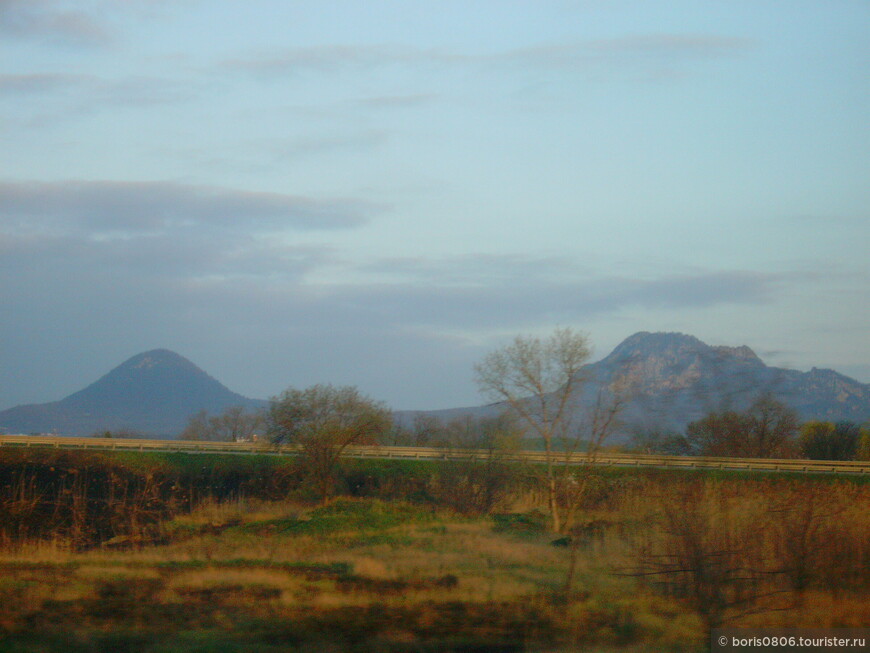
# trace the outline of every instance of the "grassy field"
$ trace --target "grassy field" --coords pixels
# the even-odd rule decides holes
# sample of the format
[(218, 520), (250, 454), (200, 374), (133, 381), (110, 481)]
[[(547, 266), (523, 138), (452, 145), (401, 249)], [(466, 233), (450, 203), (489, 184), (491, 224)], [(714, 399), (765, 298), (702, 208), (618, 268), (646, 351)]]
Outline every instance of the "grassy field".
[(462, 468), (442, 469), (433, 464), (356, 461), (343, 470), (339, 498), (320, 506), (296, 483), (292, 461), (273, 458), (2, 452), (0, 459), (0, 651), (574, 651), (704, 651), (711, 625), (748, 626), (867, 627), (870, 557), (870, 486), (859, 480), (670, 472), (601, 472), (591, 484), (572, 534), (548, 533), (542, 503), (526, 470), (517, 470), (495, 507), (462, 510), (462, 493), (476, 490)]

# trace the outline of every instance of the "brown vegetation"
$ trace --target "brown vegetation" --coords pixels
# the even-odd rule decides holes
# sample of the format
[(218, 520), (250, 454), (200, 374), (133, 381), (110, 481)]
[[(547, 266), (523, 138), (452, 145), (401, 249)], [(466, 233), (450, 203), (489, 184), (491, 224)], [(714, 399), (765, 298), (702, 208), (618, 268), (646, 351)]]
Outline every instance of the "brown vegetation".
[(497, 501), (482, 500), (501, 463), (492, 460), (478, 468), (431, 464), (360, 462), (343, 466), (339, 498), (321, 507), (306, 501), (292, 463), (275, 457), (117, 455), (3, 450), (0, 454), (0, 638), (8, 650), (280, 651), (313, 649), (371, 651), (570, 650), (593, 645), (599, 650), (704, 650), (707, 628), (717, 625), (752, 626), (865, 627), (867, 616), (864, 598), (870, 585), (870, 486), (858, 479), (791, 476), (706, 475), (689, 472), (597, 472), (590, 474), (572, 531), (561, 538), (548, 527), (546, 481), (535, 481), (535, 470), (504, 468)]

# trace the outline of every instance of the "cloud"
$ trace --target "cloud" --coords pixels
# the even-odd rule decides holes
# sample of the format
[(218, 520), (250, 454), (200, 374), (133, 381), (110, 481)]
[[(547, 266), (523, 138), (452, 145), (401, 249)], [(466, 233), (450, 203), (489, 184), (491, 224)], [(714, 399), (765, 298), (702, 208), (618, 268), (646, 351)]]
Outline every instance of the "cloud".
[(185, 232), (127, 238), (94, 238), (81, 235), (0, 235), (0, 253), (11, 285), (32, 283), (49, 292), (60, 286), (115, 286), (132, 283), (137, 286), (154, 282), (169, 283), (180, 288), (202, 288), (208, 285), (230, 284), (238, 280), (251, 279), (258, 283), (283, 286), (300, 281), (313, 270), (334, 264), (336, 255), (330, 247), (319, 245), (295, 245), (239, 234), (217, 234), (206, 231)]
[(606, 53), (635, 56), (648, 56), (705, 57), (729, 55), (755, 47), (755, 40), (739, 37), (728, 37), (711, 34), (660, 34), (642, 34), (606, 39), (592, 40), (579, 44), (578, 49), (593, 52)]
[(544, 70), (585, 70), (603, 65), (618, 66), (640, 63), (646, 65), (706, 59), (737, 54), (753, 47), (756, 43), (749, 39), (706, 34), (654, 34), (632, 35), (614, 38), (543, 44), (489, 53), (459, 52), (440, 49), (392, 45), (336, 45), (295, 48), (234, 58), (221, 63), (219, 68), (261, 75), (284, 75), (309, 71), (324, 73), (351, 71), (357, 72), (390, 66), (413, 66), (418, 70), (423, 66), (451, 67), (477, 65), (505, 65)]
[(645, 279), (593, 276), (579, 278), (548, 279), (537, 276), (521, 278), (522, 274), (504, 271), (501, 278), (457, 284), (384, 283), (335, 289), (335, 296), (343, 303), (354, 303), (361, 314), (370, 314), (383, 321), (399, 321), (405, 325), (456, 329), (529, 328), (542, 324), (574, 322), (627, 309), (697, 309), (723, 304), (756, 304), (770, 300), (780, 279), (775, 275), (740, 271), (700, 273), (695, 275)]
[(0, 94), (28, 94), (52, 92), (82, 85), (82, 83), (88, 82), (92, 79), (86, 76), (54, 73), (30, 73), (26, 74), (0, 74)]
[(36, 38), (47, 39), (60, 44), (78, 46), (99, 46), (107, 44), (112, 40), (110, 33), (102, 22), (90, 13), (78, 10), (67, 10), (60, 8), (54, 3), (43, 0), (0, 0), (0, 33), (19, 38)]
[[(352, 384), (401, 408), (432, 408), (433, 396), (441, 407), (466, 403), (475, 396), (470, 381), (471, 362), (480, 358), (484, 341), (505, 331), (520, 332), (561, 324), (585, 324), (607, 314), (644, 314), (646, 309), (662, 309), (674, 313), (717, 305), (751, 304), (769, 300), (782, 278), (746, 271), (706, 272), (641, 279), (602, 275), (565, 257), (488, 255), (422, 259), (409, 258), (355, 263), (327, 244), (292, 244), (237, 226), (215, 229), (203, 225), (196, 229), (141, 230), (125, 238), (97, 238), (85, 228), (59, 234), (0, 229), (0, 306), (0, 336), (7, 345), (0, 364), (10, 369), (25, 369), (32, 387), (45, 387), (45, 374), (56, 373), (38, 366), (59, 343), (105, 361), (89, 373), (95, 377), (125, 357), (152, 347), (169, 347), (195, 360), (235, 389), (254, 396), (270, 396), (291, 385), (302, 386), (317, 382)], [(83, 386), (82, 369), (69, 369), (69, 384), (54, 399)], [(15, 397), (7, 403), (26, 400), (16, 386), (4, 390), (0, 382), (0, 396)], [(236, 374), (223, 374), (219, 366), (229, 364)], [(27, 366), (28, 356), (36, 358), (36, 365)]]
[(725, 56), (732, 56), (754, 47), (754, 42), (748, 39), (710, 35), (680, 34), (646, 34), (606, 39), (590, 40), (564, 44), (550, 44), (513, 50), (493, 57), (494, 61), (532, 68), (556, 70), (589, 70), (605, 66), (611, 69), (641, 65), (645, 68), (670, 65)]
[(291, 195), (182, 184), (174, 182), (60, 181), (56, 182), (0, 182), (0, 224), (20, 232), (77, 228), (93, 234), (163, 233), (173, 229), (204, 227), (227, 230), (312, 230), (356, 227), (366, 222), (379, 208), (359, 199), (316, 199)]
[[(592, 279), (598, 284), (615, 284), (626, 293), (632, 287), (645, 294), (644, 301), (658, 301), (657, 296), (649, 294), (650, 283), (661, 284), (662, 292), (660, 297), (666, 297), (673, 291), (682, 295), (699, 295), (699, 286), (715, 288), (718, 293), (724, 295), (730, 292), (746, 296), (780, 277), (747, 271), (709, 272), (705, 271), (661, 276), (656, 280), (602, 275), (592, 266), (578, 262), (576, 258), (566, 255), (491, 254), (479, 253), (433, 259), (421, 257), (400, 257), (383, 259), (369, 264), (365, 270), (413, 284), (476, 287), (482, 285), (519, 289), (527, 286), (583, 284)], [(602, 294), (610, 294), (615, 290), (607, 285), (601, 287)]]
[[(0, 96), (6, 95), (23, 99), (35, 99), (32, 111), (38, 111), (51, 116), (52, 122), (74, 115), (110, 107), (121, 107), (138, 108), (161, 104), (174, 103), (194, 97), (202, 90), (202, 85), (192, 81), (181, 81), (149, 76), (131, 76), (114, 79), (107, 79), (92, 75), (57, 73), (22, 73), (0, 75)], [(49, 103), (43, 101), (48, 95), (53, 101)]]
[[(434, 333), (484, 332), (488, 330), (527, 329), (554, 323), (575, 323), (628, 310), (694, 310), (719, 305), (757, 304), (771, 301), (776, 297), (779, 286), (789, 280), (785, 276), (749, 271), (699, 271), (694, 273), (646, 278), (604, 275), (562, 256), (482, 255), (435, 259), (387, 259), (345, 269), (345, 276), (355, 281), (318, 284), (318, 300), (327, 305), (343, 307), (355, 316), (352, 323), (356, 329), (362, 324), (377, 325), (381, 328), (421, 329)], [(291, 293), (298, 297), (306, 288), (294, 288)]]
[(441, 52), (436, 50), (426, 50), (411, 46), (377, 45), (323, 45), (285, 49), (280, 51), (263, 53), (225, 60), (220, 67), (259, 74), (280, 75), (304, 71), (331, 72), (367, 69), (398, 64), (417, 64), (425, 62), (451, 62), (465, 57)]
[(304, 315), (331, 315), (334, 322), (354, 330), (368, 324), (373, 330), (423, 329), (449, 332), (531, 327), (548, 323), (569, 323), (630, 309), (695, 309), (724, 304), (757, 304), (772, 300), (784, 276), (750, 271), (708, 271), (650, 278), (604, 275), (565, 256), (494, 255), (485, 253), (443, 258), (393, 258), (359, 262), (325, 244), (295, 244), (285, 236), (294, 232), (350, 228), (363, 224), (376, 209), (363, 201), (329, 201), (160, 182), (0, 183), (0, 248), (11, 278), (24, 278), (28, 261), (41, 261), (40, 272), (31, 273), (31, 284), (40, 285), (52, 278), (89, 285), (144, 284), (142, 292), (166, 292), (146, 289), (149, 278), (172, 286), (177, 293), (188, 294), (187, 304), (205, 296), (219, 305), (244, 303), (249, 314), (270, 313), (275, 304), (287, 306)]
[[(343, 264), (328, 244), (302, 243), (294, 237), (300, 233), (314, 234), (359, 227), (382, 209), (359, 199), (321, 199), (165, 182), (0, 182), (0, 277), (6, 281), (0, 289), (0, 302), (14, 314), (54, 315), (68, 311), (76, 314), (80, 307), (89, 307), (90, 320), (107, 304), (134, 302), (129, 313), (152, 311), (148, 320), (174, 322), (173, 311), (214, 300), (220, 311), (236, 302), (249, 304), (260, 296), (258, 287), (281, 293), (304, 287), (310, 276)], [(262, 313), (269, 304), (264, 300), (251, 314)], [(206, 321), (196, 328), (209, 328)]]

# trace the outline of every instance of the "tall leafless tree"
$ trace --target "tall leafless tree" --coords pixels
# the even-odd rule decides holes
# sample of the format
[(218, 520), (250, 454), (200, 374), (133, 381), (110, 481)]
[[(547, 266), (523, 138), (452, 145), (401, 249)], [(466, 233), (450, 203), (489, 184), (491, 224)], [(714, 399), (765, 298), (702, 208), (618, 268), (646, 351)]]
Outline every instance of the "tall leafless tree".
[(583, 485), (576, 474), (567, 477), (568, 485), (563, 482), (561, 490), (558, 476), (559, 456), (573, 452), (583, 443), (592, 458), (613, 428), (621, 401), (610, 391), (602, 391), (595, 406), (586, 414), (578, 417), (578, 395), (585, 381), (582, 370), (591, 352), (587, 336), (569, 328), (559, 328), (548, 337), (518, 336), (509, 344), (489, 354), (475, 366), (476, 380), (483, 394), (508, 405), (528, 431), (540, 437), (544, 445), (547, 492), (552, 529), (560, 533), (567, 525), (576, 502), (572, 500), (563, 512), (559, 496), (575, 499)]

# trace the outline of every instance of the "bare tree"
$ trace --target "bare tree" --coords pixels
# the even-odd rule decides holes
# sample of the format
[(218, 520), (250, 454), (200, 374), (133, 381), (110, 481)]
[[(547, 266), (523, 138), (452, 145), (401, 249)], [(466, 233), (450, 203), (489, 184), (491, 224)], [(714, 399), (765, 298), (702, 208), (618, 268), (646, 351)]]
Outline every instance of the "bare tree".
[(382, 404), (361, 395), (355, 387), (334, 387), (330, 385), (316, 385), (304, 390), (290, 389), (272, 400), (267, 417), (269, 438), (274, 443), (291, 443), (300, 445), (300, 468), (306, 475), (323, 502), (327, 502), (332, 494), (340, 456), (351, 445), (376, 444), (391, 431), (392, 420), (390, 411)]
[(180, 436), (181, 440), (198, 440), (236, 442), (253, 440), (254, 436), (264, 425), (264, 416), (261, 411), (247, 412), (243, 406), (231, 406), (219, 415), (210, 417), (204, 409), (191, 417), (187, 426)]
[(745, 412), (728, 411), (711, 413), (702, 419), (687, 425), (687, 443), (693, 453), (709, 456), (736, 456), (764, 458), (793, 456), (796, 448), (795, 436), (798, 426), (798, 418), (794, 411), (768, 394), (761, 394)]
[(521, 433), (511, 412), (495, 416), (478, 418), (467, 416), (454, 419), (441, 427), (442, 434), (440, 438), (447, 450), (475, 450), (475, 460), (449, 458), (437, 466), (435, 491), (441, 500), (458, 512), (472, 514), (488, 513), (505, 503), (514, 492), (521, 481), (522, 465), (510, 461), (511, 454), (519, 448)]
[(780, 592), (775, 585), (775, 570), (770, 569), (764, 554), (763, 538), (759, 536), (759, 514), (741, 514), (719, 484), (694, 479), (674, 486), (672, 490), (653, 499), (659, 511), (635, 534), (634, 549), (635, 569), (626, 574), (644, 579), (662, 592), (685, 602), (693, 608), (702, 619), (707, 630), (719, 627), (729, 619), (770, 609), (763, 600)]
[(234, 442), (245, 441), (250, 441), (263, 424), (264, 418), (262, 412), (249, 413), (241, 406), (233, 406), (228, 408), (220, 415), (211, 419), (211, 426), (217, 440)]
[[(549, 337), (517, 336), (512, 343), (487, 355), (475, 368), (476, 380), (483, 393), (496, 400), (505, 402), (516, 414), (525, 428), (540, 437), (544, 446), (548, 501), (553, 531), (559, 532), (566, 527), (576, 504), (575, 500), (585, 483), (577, 483), (577, 476), (568, 477), (568, 486), (559, 482), (557, 471), (559, 452), (566, 456), (585, 444), (589, 456), (593, 457), (615, 425), (615, 418), (621, 402), (613, 392), (601, 391), (596, 404), (581, 423), (576, 419), (578, 392), (585, 381), (581, 371), (591, 355), (587, 337), (569, 328), (560, 328)], [(560, 505), (560, 498), (570, 497), (569, 506), (564, 515)]]

